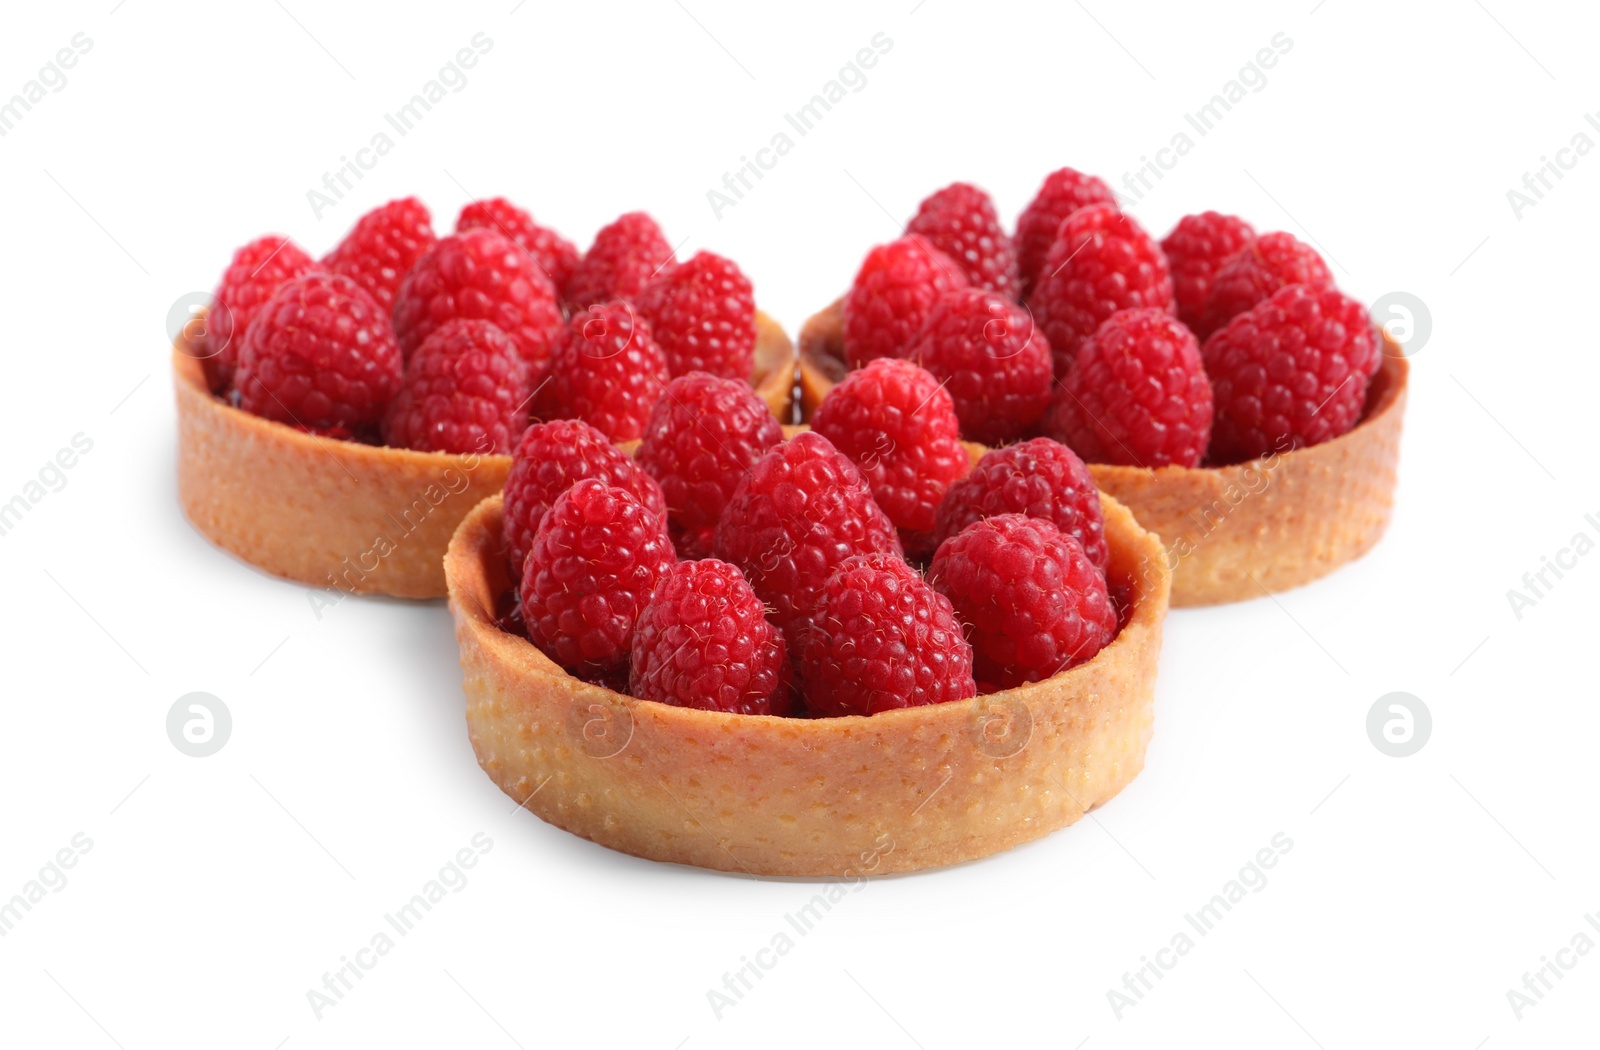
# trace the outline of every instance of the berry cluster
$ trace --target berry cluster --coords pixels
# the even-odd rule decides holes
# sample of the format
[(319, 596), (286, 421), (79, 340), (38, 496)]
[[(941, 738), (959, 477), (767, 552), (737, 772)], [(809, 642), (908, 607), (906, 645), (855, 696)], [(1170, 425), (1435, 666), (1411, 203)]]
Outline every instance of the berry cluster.
[(1328, 441), (1348, 431), (1362, 416), (1370, 379), (1380, 364), (1381, 344), (1362, 305), (1340, 292), (1318, 251), (1284, 232), (1262, 234), (1237, 217), (1209, 212), (1187, 216), (1159, 243), (1126, 213), (1103, 181), (1066, 167), (1049, 175), (1008, 238), (986, 192), (958, 182), (923, 200), (904, 237), (870, 250), (842, 302), (842, 354), (853, 370), (885, 358), (916, 362), (948, 391), (962, 438), (994, 446), (1042, 434), (1065, 444), (1089, 462), (1149, 467), (1223, 465)]
[(252, 413), (319, 435), (424, 451), (509, 454), (533, 420), (583, 420), (614, 442), (638, 439), (673, 377), (705, 372), (745, 384), (754, 372), (755, 310), (751, 284), (735, 263), (706, 251), (681, 264), (651, 216), (631, 212), (600, 231), (587, 254), (504, 198), (475, 201), (462, 209), (453, 235), (435, 237), (428, 209), (414, 197), (390, 202), (363, 216), (340, 244), (318, 262), (284, 237), (265, 236), (239, 249), (223, 275), (197, 353), (212, 391)]
[(1090, 658), (1115, 636), (1118, 619), (1104, 576), (1107, 556), (1099, 498), (1081, 461), (1067, 447), (1042, 438), (989, 453), (971, 470), (952, 399), (929, 372), (908, 361), (878, 359), (831, 391), (812, 430), (787, 439), (749, 386), (700, 371), (670, 381), (655, 405), (632, 459), (582, 420), (534, 423), (518, 442), (503, 498), (504, 538), (518, 605), (499, 620), (504, 630), (520, 631), (567, 672), (647, 700), (730, 713), (830, 717), (947, 702), (1052, 676)]

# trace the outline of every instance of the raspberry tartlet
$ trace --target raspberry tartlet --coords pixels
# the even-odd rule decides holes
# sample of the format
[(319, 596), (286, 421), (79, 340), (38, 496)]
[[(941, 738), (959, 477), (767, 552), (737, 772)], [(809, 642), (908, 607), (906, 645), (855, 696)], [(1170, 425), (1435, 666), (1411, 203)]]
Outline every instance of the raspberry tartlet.
[[(1335, 283), (1317, 251), (1286, 233), (1261, 233), (1240, 219), (1211, 212), (1186, 217), (1160, 242), (1117, 209), (1099, 181), (1064, 168), (1050, 177), (1020, 221), (1016, 238), (1026, 299), (1014, 308), (1039, 328), (1022, 336), (1048, 344), (1055, 363), (1048, 409), (1041, 414), (1023, 398), (987, 419), (979, 408), (962, 414), (963, 437), (995, 443), (1041, 435), (1066, 443), (1082, 456), (1098, 490), (1119, 500), (1166, 543), (1172, 568), (1172, 605), (1195, 606), (1244, 600), (1305, 584), (1366, 553), (1381, 538), (1391, 517), (1409, 368), (1400, 348)], [(936, 326), (932, 321), (983, 293), (948, 289), (946, 269), (924, 267), (926, 275), (903, 267), (895, 301), (915, 306), (885, 319), (857, 313), (852, 334), (850, 294), (806, 320), (798, 336), (801, 419), (810, 421), (830, 391), (863, 362), (851, 345), (872, 345), (872, 357), (904, 357), (938, 372), (934, 351), (967, 362), (949, 379), (952, 396), (969, 387), (989, 398), (1031, 389), (1037, 364), (1025, 365), (1014, 321), (1005, 328)]]
[[(572, 246), (505, 200), (477, 202), (463, 211), (455, 234), (435, 238), (427, 208), (411, 197), (376, 209), (319, 263), (286, 238), (262, 238), (239, 250), (210, 307), (178, 333), (172, 350), (178, 417), (178, 492), (186, 517), (211, 542), (273, 575), (344, 593), (434, 599), (447, 593), (441, 559), (457, 525), (469, 510), (504, 486), (516, 438), (533, 418), (583, 417), (616, 429), (616, 441), (635, 437), (651, 404), (617, 406), (584, 392), (619, 368), (609, 355), (641, 356), (625, 337), (605, 337), (596, 327), (634, 309), (621, 299), (588, 312), (559, 296), (582, 261)], [(755, 330), (727, 352), (725, 368), (749, 369), (739, 378), (781, 422), (791, 419), (795, 370), (793, 345), (776, 322), (753, 308), (746, 295), (744, 319)], [(564, 363), (561, 388), (573, 404), (549, 405), (552, 354)], [(608, 274), (616, 269), (610, 235), (590, 271)], [(647, 376), (640, 396), (660, 395), (666, 376)], [(629, 287), (652, 276), (640, 263)]]
[[(745, 467), (722, 520), (749, 522), (738, 530), (717, 528), (713, 555), (672, 565), (636, 617), (631, 595), (582, 629), (632, 629), (631, 676), (592, 674), (557, 644), (532, 642), (514, 598), (518, 582), (506, 553), (506, 495), (487, 498), (462, 521), (444, 559), (461, 658), (469, 735), (481, 767), (506, 794), (544, 820), (602, 845), (649, 859), (752, 874), (821, 877), (919, 870), (989, 856), (1073, 823), (1118, 793), (1141, 769), (1152, 726), (1152, 698), (1171, 577), (1161, 542), (1114, 499), (1103, 498), (1105, 575), (1055, 526), (1018, 517), (1018, 528), (1059, 555), (1096, 619), (1094, 647), (1041, 662), (1037, 645), (1026, 649), (1035, 680), (1009, 688), (973, 679), (973, 657), (957, 611), (963, 603), (1018, 594), (1049, 600), (1029, 581), (1048, 579), (1043, 553), (1015, 580), (1016, 556), (993, 557), (993, 544), (978, 536), (950, 558), (947, 579), (903, 561), (894, 527), (874, 503), (867, 482), (823, 436), (786, 426), (782, 440)], [(779, 563), (814, 565), (835, 558), (826, 586), (777, 594), (770, 588), (796, 585)], [(803, 539), (751, 557), (748, 535), (782, 533), (784, 520), (806, 526)], [(534, 543), (526, 557), (522, 588), (561, 568)], [(539, 524), (539, 535), (571, 527), (569, 519)], [(773, 600), (787, 596), (789, 619), (778, 617)], [(587, 480), (578, 483), (587, 497), (606, 486)], [(968, 444), (969, 463), (985, 451)]]

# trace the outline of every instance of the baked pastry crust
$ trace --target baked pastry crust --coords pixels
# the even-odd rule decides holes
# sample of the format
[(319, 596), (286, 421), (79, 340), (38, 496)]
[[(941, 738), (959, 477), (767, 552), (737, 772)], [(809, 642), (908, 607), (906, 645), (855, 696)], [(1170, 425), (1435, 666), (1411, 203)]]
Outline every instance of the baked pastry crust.
[[(236, 409), (208, 392), (199, 361), (187, 353), (181, 339), (173, 353), (178, 422), (178, 478), (180, 503), (193, 526), (215, 544), (273, 575), (354, 594), (382, 594), (405, 598), (439, 598), (447, 593), (442, 558), (457, 525), (473, 507), (502, 488), (512, 461), (507, 455), (460, 455), (371, 446), (314, 436)], [(758, 311), (755, 387), (780, 421), (790, 421), (795, 372), (793, 344), (775, 321)]]
[(759, 875), (854, 876), (924, 869), (988, 856), (1068, 825), (1115, 795), (1141, 770), (1152, 727), (1152, 700), (1170, 579), (1160, 541), (1114, 499), (1105, 500), (1111, 579), (1129, 589), (1129, 619), (1113, 642), (1087, 663), (1042, 682), (972, 700), (859, 716), (815, 720), (701, 711), (642, 701), (570, 677), (527, 640), (496, 627), (495, 602), (510, 584), (501, 548), (501, 500), (496, 495), (475, 508), (462, 523), (444, 558), (463, 669), (468, 731), (481, 767), (504, 792), (544, 820), (602, 845), (650, 859)]
[[(1370, 384), (1363, 418), (1351, 431), (1328, 442), (1226, 467), (1141, 467), (1089, 464), (1096, 486), (1128, 506), (1142, 525), (1162, 536), (1173, 562), (1172, 605), (1178, 607), (1218, 604), (1254, 598), (1306, 584), (1367, 553), (1383, 535), (1391, 517), (1409, 369), (1398, 345), (1385, 332), (1382, 364)], [(847, 369), (842, 352), (842, 299), (807, 320), (799, 333), (801, 415), (806, 420)]]

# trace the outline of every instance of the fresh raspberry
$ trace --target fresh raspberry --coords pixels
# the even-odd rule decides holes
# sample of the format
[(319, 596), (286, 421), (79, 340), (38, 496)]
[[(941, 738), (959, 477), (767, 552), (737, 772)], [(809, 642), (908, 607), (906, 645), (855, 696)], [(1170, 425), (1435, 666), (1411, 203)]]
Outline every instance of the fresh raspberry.
[(479, 228), (439, 239), (419, 260), (400, 286), (393, 312), (394, 327), (402, 350), (409, 356), (436, 328), (455, 318), (482, 319), (494, 323), (512, 338), (535, 374), (542, 370), (564, 322), (552, 285), (528, 254), (497, 230)]
[(1031, 303), (1035, 317), (1052, 346), (1056, 377), (1064, 376), (1071, 366), (1079, 346), (1111, 315), (1123, 309), (1148, 307), (1173, 308), (1173, 288), (1165, 259), (1156, 243), (1135, 220), (1110, 205), (1098, 204), (1078, 209), (1064, 221), (1037, 281)]
[(960, 426), (950, 395), (933, 375), (909, 361), (878, 359), (851, 373), (828, 393), (811, 421), (812, 430), (828, 439), (857, 465), (871, 488), (875, 501), (898, 529), (909, 556), (923, 560), (933, 554), (933, 530), (937, 509), (948, 486), (968, 472), (970, 460), (960, 440)]
[(1216, 400), (1210, 455), (1215, 463), (1232, 463), (1328, 441), (1350, 430), (1359, 420), (1365, 404), (1368, 383), (1381, 361), (1380, 345), (1364, 306), (1334, 289), (1292, 285), (1228, 323), (1204, 344), (1203, 357)]
[(436, 242), (429, 211), (415, 196), (388, 202), (362, 216), (340, 244), (323, 259), (321, 265), (330, 271), (351, 277), (367, 291), (388, 315), (392, 310), (398, 289), (419, 258)]
[(785, 633), (791, 655), (796, 657), (807, 619), (832, 569), (854, 554), (879, 552), (902, 553), (894, 526), (874, 501), (866, 481), (854, 465), (820, 434), (805, 432), (770, 449), (743, 478), (718, 523), (714, 539), (715, 556), (739, 566), (758, 595), (772, 608), (774, 621)]
[(1080, 208), (1095, 204), (1116, 205), (1115, 195), (1100, 178), (1081, 173), (1069, 167), (1060, 169), (1048, 175), (1034, 198), (1019, 215), (1014, 239), (1017, 253), (1022, 297), (1026, 297), (1032, 290), (1063, 221)]
[(659, 486), (627, 455), (592, 426), (574, 419), (531, 424), (524, 432), (513, 453), (513, 462), (504, 486), (503, 513), (505, 541), (514, 579), (519, 579), (523, 563), (541, 521), (556, 498), (575, 483), (590, 477), (629, 491), (648, 508), (665, 518), (665, 505)]
[(304, 251), (284, 237), (268, 234), (238, 249), (221, 278), (205, 320), (202, 366), (211, 391), (221, 394), (233, 385), (239, 357), (250, 324), (273, 294), (284, 282), (314, 269), (317, 265)]
[(906, 226), (906, 233), (921, 236), (956, 263), (972, 285), (1016, 299), (1019, 288), (1017, 261), (1012, 241), (1001, 225), (992, 200), (986, 192), (974, 185), (958, 182), (936, 192), (921, 202), (916, 214)]
[(665, 355), (652, 336), (649, 325), (635, 318), (631, 305), (619, 300), (603, 305), (596, 305), (575, 314), (552, 352), (549, 381), (541, 395), (541, 414), (551, 418), (572, 418), (584, 420), (616, 443), (640, 438), (646, 421), (668, 379)]
[(818, 597), (813, 629), (801, 656), (800, 670), (809, 712), (815, 716), (872, 715), (882, 711), (962, 700), (977, 694), (972, 668), (973, 653), (954, 614), (950, 600), (933, 589), (918, 572), (895, 555), (879, 553), (852, 557), (834, 569)]
[(489, 228), (497, 230), (530, 254), (558, 294), (562, 295), (578, 263), (579, 255), (576, 246), (556, 232), (536, 223), (529, 213), (504, 198), (498, 197), (472, 202), (464, 206), (457, 219), (456, 233), (476, 228)]
[(632, 649), (632, 665), (628, 692), (637, 698), (684, 707), (741, 714), (788, 715), (791, 705), (787, 648), (782, 633), (765, 618), (765, 608), (738, 568), (722, 560), (680, 561), (668, 570), (637, 620)]
[(850, 366), (858, 369), (871, 360), (884, 357), (903, 357), (936, 301), (945, 291), (970, 285), (960, 268), (947, 256), (913, 234), (873, 248), (865, 258), (843, 303), (843, 349)]
[(241, 408), (261, 417), (312, 428), (346, 427), (354, 431), (378, 423), (402, 382), (403, 361), (383, 310), (355, 281), (347, 277), (313, 270), (283, 283), (251, 323), (240, 355), (237, 377)]
[(940, 296), (921, 331), (904, 355), (920, 364), (948, 387), (964, 437), (983, 444), (1000, 445), (1017, 439), (1032, 431), (1049, 405), (1053, 373), (1049, 344), (1025, 309), (1000, 295), (978, 289), (955, 289)]
[(680, 552), (702, 556), (710, 550), (710, 534), (742, 479), (765, 452), (783, 440), (782, 428), (748, 383), (697, 372), (671, 380), (652, 408), (635, 461), (660, 484), (672, 522), (682, 533)]
[(950, 598), (957, 617), (968, 626), (976, 677), (987, 686), (1004, 689), (1049, 678), (1094, 657), (1115, 636), (1118, 620), (1103, 577), (1075, 539), (1048, 521), (1019, 514), (1005, 514), (977, 522), (941, 546), (928, 571), (934, 587)]
[(674, 250), (653, 218), (644, 212), (630, 212), (600, 230), (588, 251), (577, 264), (566, 288), (566, 298), (572, 308), (579, 309), (595, 303), (619, 298), (632, 299), (651, 281), (664, 274), (673, 266)]
[(637, 297), (638, 308), (664, 352), (673, 377), (700, 370), (729, 379), (749, 380), (754, 371), (755, 309), (752, 284), (734, 262), (709, 252), (701, 252), (649, 284)]
[(403, 383), (384, 420), (384, 441), (391, 446), (424, 451), (510, 455), (528, 421), (527, 403), (533, 391), (529, 371), (511, 337), (487, 321), (459, 319), (448, 322), (427, 338), (406, 365)]
[(1335, 282), (1332, 274), (1316, 250), (1287, 233), (1277, 232), (1263, 235), (1227, 259), (1215, 273), (1196, 334), (1203, 341), (1233, 318), (1268, 298), (1280, 289), (1293, 284), (1302, 284), (1320, 288), (1332, 288)]
[(1076, 362), (1059, 385), (1043, 433), (1069, 446), (1088, 462), (1153, 467), (1173, 464), (1193, 468), (1201, 462), (1209, 440), (1213, 414), (1212, 392), (1201, 361), (1199, 346), (1191, 331), (1164, 309), (1148, 308), (1120, 312), (1109, 318), (1079, 350)]
[(1216, 273), (1229, 258), (1250, 244), (1257, 237), (1253, 228), (1241, 218), (1212, 211), (1184, 216), (1161, 243), (1174, 284), (1174, 295), (1180, 320), (1197, 332)]
[(1099, 495), (1085, 464), (1069, 447), (1047, 438), (1037, 438), (986, 453), (966, 478), (952, 485), (939, 509), (936, 521), (936, 540), (941, 544), (978, 520), (1002, 514), (1020, 514), (1047, 520), (1078, 541), (1094, 564), (1103, 571), (1110, 562)]
[(592, 478), (578, 482), (557, 498), (539, 526), (525, 563), (520, 591), (523, 615), (530, 640), (562, 667), (580, 673), (596, 674), (627, 662), (636, 619), (675, 558), (664, 516), (644, 504), (629, 491)]

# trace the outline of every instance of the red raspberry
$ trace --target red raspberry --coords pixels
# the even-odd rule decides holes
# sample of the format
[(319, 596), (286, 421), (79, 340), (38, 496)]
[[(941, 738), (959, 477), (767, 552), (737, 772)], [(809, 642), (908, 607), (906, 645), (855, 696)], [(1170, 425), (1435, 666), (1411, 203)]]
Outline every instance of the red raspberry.
[(978, 522), (941, 545), (928, 571), (934, 587), (950, 598), (957, 617), (968, 626), (976, 677), (986, 685), (1003, 689), (1046, 679), (1089, 660), (1114, 638), (1118, 620), (1103, 577), (1076, 540), (1045, 520), (1007, 513)]
[(564, 290), (578, 263), (579, 255), (576, 246), (555, 231), (537, 224), (529, 213), (504, 198), (498, 197), (472, 202), (463, 207), (456, 224), (457, 234), (475, 228), (489, 228), (497, 230), (531, 255), (559, 295), (564, 295)]
[(1115, 195), (1101, 179), (1069, 168), (1062, 168), (1048, 175), (1036, 195), (1018, 217), (1015, 238), (1022, 298), (1031, 293), (1063, 221), (1080, 208), (1095, 204), (1116, 205)]
[(618, 298), (633, 299), (648, 283), (667, 272), (673, 265), (674, 250), (653, 218), (644, 212), (630, 212), (600, 230), (588, 251), (577, 264), (566, 289), (567, 302), (575, 309)]
[(314, 269), (317, 265), (304, 251), (284, 237), (268, 234), (238, 249), (224, 273), (214, 294), (214, 302), (206, 316), (202, 366), (210, 388), (219, 395), (233, 385), (239, 356), (250, 324), (273, 294), (284, 282)]
[(1109, 562), (1100, 497), (1085, 464), (1070, 448), (1047, 438), (1037, 438), (986, 453), (966, 478), (952, 485), (938, 511), (935, 540), (941, 544), (978, 520), (998, 515), (1019, 514), (1047, 520), (1078, 541), (1094, 564), (1103, 571)]
[(563, 668), (590, 676), (626, 664), (638, 615), (675, 559), (664, 516), (644, 504), (628, 491), (592, 478), (578, 482), (557, 498), (541, 523), (526, 560), (520, 589), (521, 605), (530, 640)]
[(403, 361), (383, 310), (354, 280), (340, 275), (311, 271), (283, 283), (250, 325), (240, 356), (237, 378), (241, 408), (261, 417), (312, 428), (344, 427), (354, 431), (378, 423), (401, 385)]
[(326, 269), (352, 278), (367, 291), (388, 315), (392, 310), (396, 294), (403, 280), (419, 259), (436, 241), (428, 209), (414, 196), (389, 202), (363, 215), (340, 244), (324, 257), (321, 264)]
[(787, 648), (782, 634), (765, 617), (765, 608), (738, 568), (724, 561), (709, 559), (676, 563), (668, 570), (638, 618), (634, 635), (629, 693), (637, 698), (684, 707), (741, 714), (788, 715), (791, 705)]
[(1280, 289), (1293, 284), (1303, 284), (1320, 288), (1334, 287), (1333, 275), (1317, 252), (1288, 233), (1276, 232), (1263, 235), (1227, 259), (1215, 274), (1196, 334), (1203, 341), (1233, 318), (1268, 298)]
[(809, 711), (815, 716), (870, 715), (883, 711), (961, 700), (977, 695), (972, 669), (973, 655), (947, 597), (935, 591), (918, 572), (893, 554), (870, 554), (849, 558), (830, 575), (817, 600), (815, 626), (801, 655), (801, 675)]
[(1148, 307), (1173, 308), (1173, 286), (1160, 248), (1137, 222), (1108, 204), (1084, 206), (1066, 219), (1050, 249), (1031, 302), (1035, 318), (1048, 339), (1053, 350), (1056, 377), (1064, 376), (1075, 358), (1078, 347), (1111, 315), (1123, 309)]
[(950, 484), (967, 473), (971, 461), (960, 440), (960, 427), (951, 397), (933, 375), (909, 361), (878, 359), (851, 373), (828, 393), (811, 421), (812, 430), (828, 439), (857, 465), (870, 485), (875, 500), (898, 529), (908, 555), (924, 560), (933, 553), (932, 532), (939, 503)]
[(1207, 340), (1202, 353), (1215, 396), (1215, 417), (1209, 455), (1215, 463), (1232, 463), (1328, 441), (1350, 430), (1359, 420), (1365, 404), (1368, 382), (1381, 362), (1380, 346), (1364, 306), (1334, 289), (1291, 285), (1235, 319)]
[(1199, 346), (1191, 331), (1164, 309), (1146, 308), (1115, 313), (1080, 349), (1075, 364), (1060, 383), (1043, 429), (1046, 435), (1064, 443), (1089, 462), (1154, 467), (1172, 464), (1193, 468), (1201, 462), (1209, 440), (1213, 414), (1212, 392), (1201, 361)]
[(1185, 325), (1198, 332), (1204, 308), (1217, 272), (1229, 258), (1250, 244), (1256, 237), (1254, 229), (1241, 218), (1212, 211), (1184, 216), (1161, 243), (1173, 280), (1178, 315)]
[(956, 264), (922, 238), (911, 235), (873, 248), (866, 256), (843, 303), (843, 349), (851, 368), (863, 367), (870, 360), (885, 357), (903, 357), (939, 297), (948, 290), (968, 287), (967, 279)]
[(894, 527), (874, 501), (866, 481), (854, 465), (819, 434), (804, 432), (766, 452), (740, 483), (718, 523), (714, 539), (715, 555), (740, 567), (758, 595), (773, 609), (773, 620), (786, 634), (791, 656), (797, 656), (806, 621), (832, 569), (854, 554), (879, 552), (902, 553)]
[(626, 455), (591, 425), (575, 420), (560, 420), (530, 425), (524, 432), (513, 453), (513, 463), (505, 482), (503, 509), (505, 541), (514, 579), (520, 579), (523, 564), (541, 521), (557, 497), (578, 481), (593, 478), (631, 492), (648, 508), (665, 518), (665, 505), (659, 486)]
[(548, 384), (541, 395), (541, 412), (548, 417), (583, 419), (616, 443), (640, 438), (646, 421), (668, 379), (665, 355), (651, 335), (650, 326), (634, 316), (631, 305), (619, 300), (603, 305), (596, 305), (575, 314), (553, 350)]
[(920, 236), (955, 262), (972, 285), (1016, 299), (1019, 287), (1016, 257), (1011, 239), (1000, 224), (993, 202), (987, 193), (974, 185), (958, 182), (936, 192), (922, 201), (916, 214), (906, 226), (906, 233)]
[(711, 252), (702, 252), (654, 280), (637, 297), (638, 308), (664, 352), (673, 377), (700, 370), (729, 379), (749, 380), (754, 371), (755, 309), (752, 284), (735, 263)]
[(384, 419), (384, 439), (387, 445), (424, 451), (510, 455), (528, 421), (527, 403), (533, 391), (529, 371), (512, 339), (487, 321), (459, 319), (448, 322), (427, 338), (406, 365), (401, 388)]
[(680, 548), (697, 554), (710, 551), (710, 534), (742, 479), (767, 450), (783, 441), (782, 429), (766, 405), (746, 382), (695, 372), (672, 380), (652, 408), (635, 461), (660, 484), (673, 524), (685, 533)]
[(1049, 345), (1026, 310), (1001, 295), (976, 289), (958, 289), (944, 293), (934, 305), (920, 334), (915, 338), (905, 354), (947, 385), (965, 438), (984, 444), (1000, 445), (1017, 439), (1033, 430), (1049, 405), (1053, 372)]
[(483, 319), (495, 324), (516, 342), (523, 356), (536, 373), (546, 364), (553, 343), (562, 329), (562, 316), (552, 285), (528, 254), (498, 231), (479, 228), (439, 239), (420, 259), (402, 283), (393, 309), (394, 328), (402, 350), (409, 356), (435, 329), (454, 318)]

